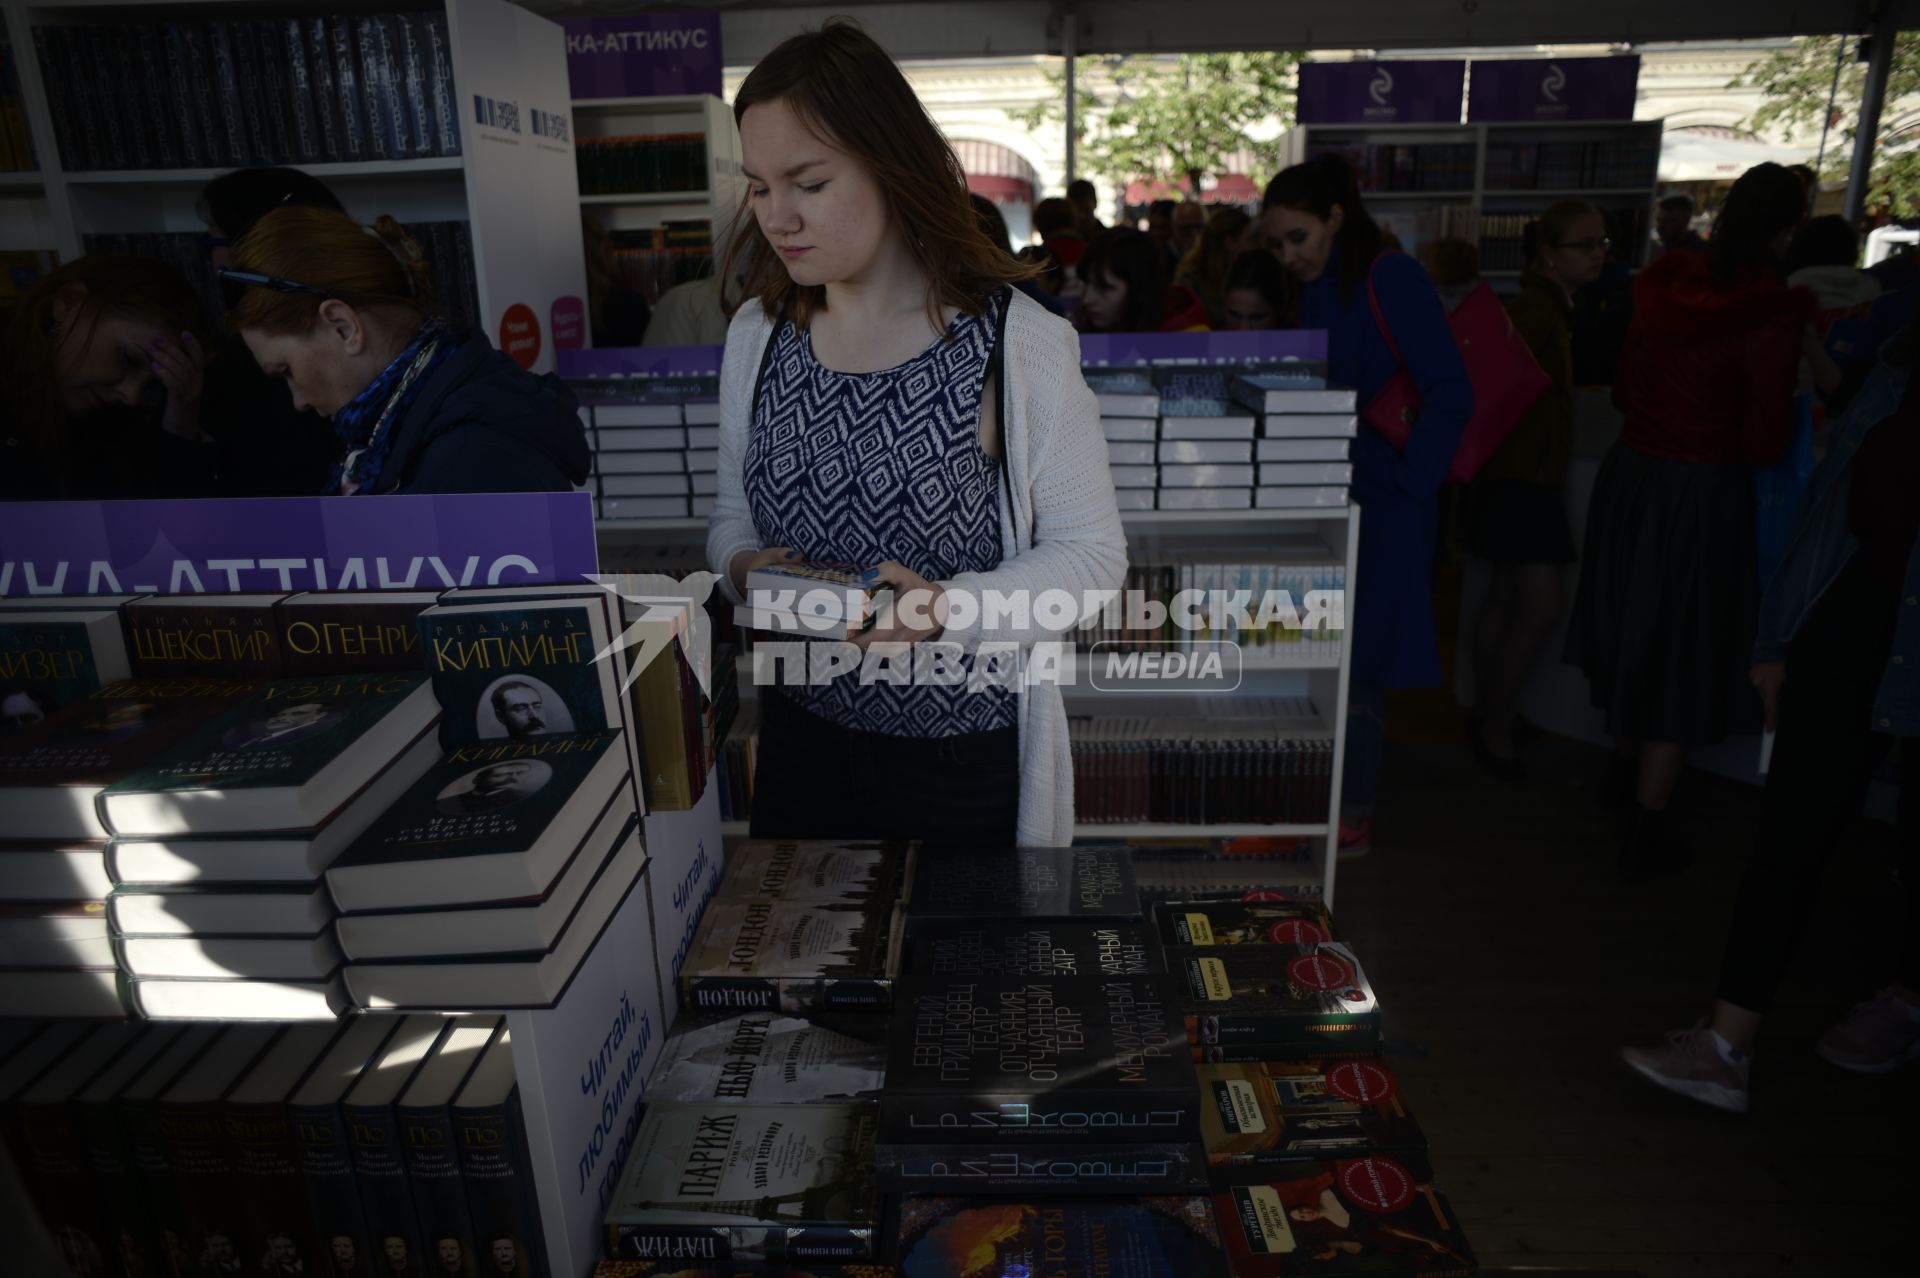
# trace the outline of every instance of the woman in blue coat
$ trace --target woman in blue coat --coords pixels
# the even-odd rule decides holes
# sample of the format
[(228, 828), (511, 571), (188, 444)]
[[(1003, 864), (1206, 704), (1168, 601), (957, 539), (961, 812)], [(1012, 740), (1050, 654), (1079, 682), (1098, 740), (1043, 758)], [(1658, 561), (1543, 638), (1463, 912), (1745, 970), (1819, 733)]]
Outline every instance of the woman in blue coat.
[[(1263, 229), (1267, 245), (1302, 286), (1299, 325), (1328, 332), (1329, 382), (1355, 388), (1361, 410), (1404, 369), (1417, 388), (1421, 411), (1404, 448), (1397, 448), (1363, 420), (1352, 447), (1353, 498), (1362, 510), (1353, 605), (1347, 612), (1352, 641), (1340, 847), (1351, 854), (1367, 848), (1384, 740), (1384, 695), (1387, 689), (1438, 686), (1441, 675), (1428, 582), (1437, 531), (1437, 497), (1473, 409), (1473, 391), (1434, 287), (1421, 266), (1405, 253), (1383, 252), (1381, 232), (1363, 207), (1352, 172), (1339, 156), (1325, 155), (1280, 172), (1264, 192)], [(1391, 335), (1391, 344), (1375, 318), (1369, 286)]]

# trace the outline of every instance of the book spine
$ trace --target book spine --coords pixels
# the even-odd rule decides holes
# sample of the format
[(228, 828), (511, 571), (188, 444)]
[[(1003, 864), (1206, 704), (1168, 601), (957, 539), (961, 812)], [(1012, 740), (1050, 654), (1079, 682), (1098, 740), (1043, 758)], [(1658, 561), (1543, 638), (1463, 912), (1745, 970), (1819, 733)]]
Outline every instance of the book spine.
[(370, 1271), (367, 1259), (373, 1255), (372, 1240), (360, 1199), (346, 1121), (335, 1105), (289, 1107), (288, 1116), (305, 1192), (309, 1225), (317, 1239), (333, 1253), (337, 1240), (345, 1240), (362, 1266), (349, 1272), (360, 1274)]
[(165, 1273), (156, 1220), (143, 1178), (133, 1160), (126, 1118), (117, 1106), (107, 1102), (76, 1103), (78, 1136), (85, 1146), (85, 1156), (102, 1218), (110, 1224), (111, 1252), (125, 1273), (159, 1275)]
[[(211, 22), (205, 28), (214, 89), (219, 108), (219, 159), (223, 165), (244, 166), (250, 162), (241, 86), (230, 25), (223, 22)], [(217, 149), (210, 145), (210, 152)]]
[(397, 69), (393, 63), (390, 35), (386, 21), (377, 15), (357, 19), (355, 30), (360, 63), (360, 77), (366, 114), (370, 158), (380, 160), (405, 158), (401, 143), (403, 127), (398, 115), (403, 111), (393, 80)]
[(399, 15), (392, 20), (392, 28), (397, 38), (403, 96), (406, 109), (406, 130), (407, 154), (415, 159), (435, 155), (433, 114), (428, 92), (427, 14), (420, 13)]
[(179, 167), (194, 162), (186, 157), (191, 150), (192, 125), (190, 114), (184, 111), (176, 89), (166, 78), (159, 28), (148, 23), (126, 32), (138, 69), (144, 108), (150, 112), (148, 131), (153, 149), (152, 162), (163, 168)]
[(81, 52), (81, 63), (89, 69), (77, 82), (90, 89), (95, 102), (94, 117), (98, 124), (100, 148), (96, 153), (100, 168), (123, 169), (129, 166), (129, 150), (124, 129), (125, 99), (119, 89), (112, 56), (112, 31), (97, 27), (75, 27), (70, 37)]
[(158, 127), (164, 108), (164, 101), (149, 97), (146, 84), (140, 76), (135, 34), (131, 28), (116, 27), (95, 33), (109, 48), (112, 65), (112, 85), (109, 92), (117, 97), (122, 117), (119, 125), (125, 137), (128, 167), (143, 169), (159, 165)]
[(262, 20), (250, 23), (265, 101), (265, 116), (271, 127), (262, 126), (263, 135), (271, 140), (276, 163), (287, 164), (302, 162), (308, 159), (297, 144), (291, 97), (291, 74), (284, 41), (280, 37), (278, 20)]
[(111, 1258), (118, 1254), (117, 1236), (109, 1227), (113, 1221), (102, 1213), (103, 1200), (94, 1188), (87, 1148), (75, 1110), (63, 1104), (21, 1105), (16, 1116), (16, 1147), (22, 1179), (26, 1181), (48, 1233), (58, 1240), (70, 1258), (77, 1254), (96, 1266), (111, 1267)]
[(352, 19), (344, 16), (334, 16), (325, 20), (329, 27), (331, 58), (335, 90), (334, 105), (339, 112), (341, 125), (340, 136), (343, 149), (342, 160), (357, 162), (368, 158), (367, 114), (360, 82), (359, 61), (355, 45)]
[[(400, 1110), (399, 1124), (415, 1211), (430, 1264), (444, 1252), (450, 1239), (472, 1263), (474, 1230), (462, 1178), (459, 1150), (449, 1107)], [(484, 1261), (485, 1252), (476, 1255)]]
[(177, 24), (167, 23), (159, 29), (155, 54), (157, 74), (161, 76), (166, 87), (168, 110), (177, 122), (181, 162), (187, 167), (200, 167), (207, 164), (211, 157), (205, 145), (212, 137), (204, 128), (199, 107), (205, 81), (193, 78), (182, 30)]
[(453, 73), (449, 31), (444, 13), (431, 13), (426, 16), (430, 82), (428, 86), (434, 122), (436, 155), (452, 157), (462, 154), (456, 90)]
[(323, 162), (339, 162), (345, 158), (334, 68), (326, 19), (317, 17), (289, 19), (287, 35), (291, 56), (308, 69), (312, 110), (319, 159)]
[(326, 158), (321, 138), (321, 113), (316, 112), (312, 70), (303, 36), (304, 24), (300, 18), (263, 22), (261, 33), (262, 41), (276, 47), (285, 67), (284, 87), (291, 114), (291, 142), (296, 163), (312, 163)]
[(777, 1265), (799, 1263), (860, 1263), (872, 1260), (875, 1253), (873, 1231), (867, 1228), (818, 1225), (792, 1226), (719, 1225), (693, 1228), (606, 1222), (608, 1255), (617, 1259), (670, 1259), (675, 1261), (700, 1260), (723, 1264), (741, 1263)]
[(223, 1119), (236, 1173), (244, 1190), (243, 1199), (253, 1230), (243, 1256), (262, 1257), (261, 1268), (269, 1274), (298, 1272), (291, 1265), (298, 1260), (308, 1273), (327, 1273), (332, 1262), (327, 1249), (314, 1232), (307, 1191), (302, 1182), (300, 1156), (288, 1110), (284, 1104), (226, 1105)]
[(233, 55), (237, 89), (242, 115), (239, 121), (245, 138), (242, 149), (246, 164), (269, 165), (282, 162), (275, 145), (272, 121), (275, 112), (265, 80), (265, 70), (251, 21), (238, 20), (226, 24)]
[(392, 1110), (386, 1107), (342, 1107), (346, 1119), (354, 1174), (358, 1183), (362, 1208), (375, 1254), (392, 1253), (396, 1239), (408, 1258), (424, 1258), (418, 1220), (414, 1210), (399, 1126)]
[(179, 1278), (194, 1278), (195, 1272), (188, 1249), (193, 1240), (183, 1181), (174, 1175), (158, 1102), (144, 1101), (121, 1106), (121, 1118), (125, 1125), (126, 1151), (137, 1196), (147, 1204), (151, 1230), (150, 1244), (163, 1261), (159, 1272)]
[(940, 1143), (876, 1147), (876, 1174), (882, 1190), (911, 1194), (960, 1195), (1000, 1192), (1045, 1196), (1056, 1194), (1184, 1194), (1206, 1187), (1206, 1165), (1198, 1146), (1191, 1143), (1107, 1143), (1096, 1146), (1050, 1146), (1031, 1148)]
[(181, 1220), (188, 1232), (184, 1235), (190, 1253), (203, 1259), (202, 1267), (209, 1273), (216, 1272), (211, 1257), (240, 1256), (244, 1245), (257, 1231), (244, 1205), (242, 1184), (235, 1171), (221, 1107), (216, 1104), (164, 1104), (159, 1105), (158, 1127), (165, 1146), (169, 1170), (182, 1204)]
[(221, 162), (225, 149), (223, 134), (225, 124), (218, 85), (213, 74), (213, 61), (204, 29), (193, 24), (168, 25), (169, 36), (177, 38), (188, 87), (201, 164), (215, 165)]
[(456, 1110), (454, 1116), (461, 1175), (473, 1231), (471, 1236), (478, 1255), (490, 1260), (503, 1243), (511, 1244), (516, 1255), (527, 1259), (534, 1278), (548, 1278), (546, 1258), (517, 1091), (502, 1106)]
[(70, 92), (72, 85), (66, 70), (64, 29), (35, 26), (32, 32), (62, 168), (80, 172), (88, 167), (88, 158), (82, 144), (83, 135), (76, 109), (76, 96)]

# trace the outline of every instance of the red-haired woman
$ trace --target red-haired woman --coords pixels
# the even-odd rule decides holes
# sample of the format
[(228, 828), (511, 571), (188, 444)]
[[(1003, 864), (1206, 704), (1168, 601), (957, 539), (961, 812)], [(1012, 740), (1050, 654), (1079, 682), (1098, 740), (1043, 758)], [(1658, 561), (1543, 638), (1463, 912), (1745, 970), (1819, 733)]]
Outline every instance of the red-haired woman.
[[(1072, 780), (1064, 708), (1056, 686), (1011, 687), (983, 675), (1045, 633), (1031, 608), (1005, 612), (968, 605), (1118, 587), (1126, 553), (1093, 397), (1082, 379), (1074, 330), (1009, 285), (1031, 272), (980, 233), (957, 159), (889, 56), (852, 22), (837, 21), (783, 43), (749, 74), (735, 100), (752, 211), (733, 237), (732, 258), (746, 260), (746, 299), (729, 332), (722, 377), (718, 493), (708, 539), (709, 562), (737, 600), (749, 570), (791, 557), (862, 565), (895, 593), (894, 615), (860, 642), (914, 644), (914, 679), (902, 685), (850, 675), (814, 686), (765, 689), (753, 829), (761, 837), (916, 837), (987, 844), (1065, 844), (1072, 833)], [(935, 683), (920, 656), (938, 639), (967, 673), (959, 683)]]

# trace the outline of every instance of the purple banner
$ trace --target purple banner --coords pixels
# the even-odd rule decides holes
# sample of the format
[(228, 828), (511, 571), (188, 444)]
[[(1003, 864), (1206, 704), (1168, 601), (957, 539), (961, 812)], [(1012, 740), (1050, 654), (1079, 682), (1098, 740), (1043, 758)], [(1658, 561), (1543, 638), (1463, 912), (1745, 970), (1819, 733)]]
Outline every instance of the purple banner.
[(643, 376), (716, 376), (720, 374), (724, 345), (677, 347), (668, 346), (566, 350), (556, 351), (556, 374), (565, 379), (612, 378)]
[(722, 59), (719, 15), (711, 12), (662, 12), (614, 17), (558, 19), (566, 33), (571, 94), (574, 100), (701, 94), (719, 96), (722, 91)]
[(1468, 120), (1475, 121), (1633, 120), (1640, 60), (1636, 55), (1611, 57), (1482, 61), (1473, 62), (1468, 105)]
[(1299, 66), (1297, 116), (1301, 124), (1459, 123), (1466, 64), (1459, 60), (1435, 61), (1350, 62), (1306, 62)]
[(1327, 339), (1324, 330), (1259, 330), (1226, 332), (1081, 334), (1080, 341), (1083, 367), (1120, 367), (1165, 364), (1256, 364), (1292, 361), (1323, 362), (1327, 357)]
[(314, 590), (441, 589), (457, 586), (574, 582), (598, 570), (591, 498), (588, 493), (567, 493), (78, 502), (0, 503), (0, 597), (134, 593), (224, 593)]

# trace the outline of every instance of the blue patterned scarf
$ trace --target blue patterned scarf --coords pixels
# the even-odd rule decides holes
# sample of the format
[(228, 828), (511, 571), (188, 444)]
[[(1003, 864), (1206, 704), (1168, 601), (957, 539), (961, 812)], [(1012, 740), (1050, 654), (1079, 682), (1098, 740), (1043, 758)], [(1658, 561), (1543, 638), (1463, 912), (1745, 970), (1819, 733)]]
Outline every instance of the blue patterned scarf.
[(332, 417), (336, 432), (347, 452), (336, 466), (327, 493), (341, 496), (375, 490), (391, 449), (393, 431), (428, 372), (457, 349), (442, 321), (429, 319), (402, 352), (372, 382)]

